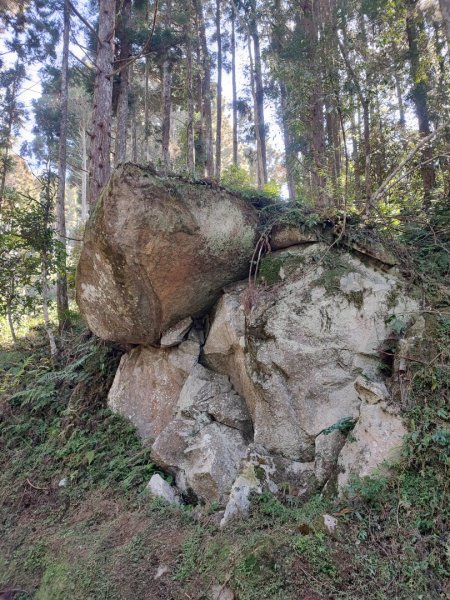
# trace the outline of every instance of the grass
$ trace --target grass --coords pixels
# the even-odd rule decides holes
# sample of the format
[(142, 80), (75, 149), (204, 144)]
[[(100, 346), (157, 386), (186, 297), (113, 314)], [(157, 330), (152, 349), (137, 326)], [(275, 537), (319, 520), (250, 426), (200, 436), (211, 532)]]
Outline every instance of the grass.
[[(434, 600), (448, 597), (449, 558), (448, 519), (449, 515), (448, 358), (450, 323), (442, 317), (432, 327), (431, 367), (416, 362), (411, 392), (412, 404), (407, 416), (410, 432), (405, 442), (404, 457), (391, 479), (374, 478), (353, 482), (344, 498), (332, 500), (316, 496), (300, 507), (291, 503), (286, 496), (260, 495), (252, 499), (250, 516), (220, 530), (218, 507), (209, 507), (202, 511), (188, 507), (172, 507), (150, 499), (143, 490), (154, 469), (147, 448), (142, 446), (132, 426), (106, 408), (106, 398), (121, 352), (78, 328), (66, 335), (61, 361), (57, 366), (49, 361), (45, 332), (36, 328), (14, 348), (0, 349), (0, 464), (0, 591), (18, 587), (28, 593), (14, 597), (48, 600), (208, 599), (214, 585), (230, 587), (238, 600), (314, 600), (318, 598), (356, 600)], [(339, 525), (332, 536), (324, 527), (323, 514), (333, 514)], [(58, 487), (62, 478), (67, 479), (66, 487)], [(160, 566), (167, 570), (155, 579)]]

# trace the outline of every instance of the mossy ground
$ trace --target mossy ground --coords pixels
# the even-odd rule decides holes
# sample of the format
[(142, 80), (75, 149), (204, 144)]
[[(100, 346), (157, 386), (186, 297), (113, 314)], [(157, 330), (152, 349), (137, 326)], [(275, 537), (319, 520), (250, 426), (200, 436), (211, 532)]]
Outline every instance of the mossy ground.
[[(22, 340), (17, 348), (0, 350), (1, 403), (0, 540), (0, 590), (5, 598), (49, 600), (209, 599), (214, 585), (230, 587), (238, 600), (314, 600), (318, 598), (360, 600), (425, 600), (449, 597), (448, 481), (449, 451), (448, 422), (448, 392), (450, 385), (447, 363), (450, 326), (444, 319), (433, 336), (439, 348), (432, 368), (419, 367), (414, 377), (414, 407), (408, 415), (411, 432), (406, 442), (404, 459), (390, 481), (377, 478), (354, 483), (350, 494), (338, 502), (315, 497), (301, 507), (290, 495), (264, 495), (253, 499), (250, 517), (221, 530), (217, 525), (217, 507), (175, 508), (150, 500), (143, 490), (155, 467), (130, 426), (105, 408), (105, 397), (119, 357), (119, 352), (80, 330), (67, 335), (60, 365), (49, 363), (45, 336), (38, 330)], [(334, 514), (338, 522), (337, 533), (331, 536), (322, 525), (324, 513)], [(68, 480), (67, 487), (58, 487), (62, 477)], [(159, 567), (167, 568), (160, 577), (156, 577)], [(6, 590), (23, 590), (6, 596)]]

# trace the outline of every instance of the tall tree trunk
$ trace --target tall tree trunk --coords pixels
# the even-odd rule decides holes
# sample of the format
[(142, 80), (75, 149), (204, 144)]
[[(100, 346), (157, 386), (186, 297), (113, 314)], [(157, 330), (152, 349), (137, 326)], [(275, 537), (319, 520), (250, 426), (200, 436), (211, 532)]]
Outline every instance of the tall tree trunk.
[[(325, 142), (322, 83), (320, 72), (315, 72), (308, 99), (309, 109), (309, 129), (308, 133), (312, 163), (311, 179), (317, 208), (325, 208), (328, 204), (326, 193), (325, 156)], [(317, 70), (318, 27), (314, 13), (314, 6), (312, 0), (303, 0), (301, 4), (303, 15), (302, 23), (303, 35), (307, 45), (307, 59), (312, 73)]]
[[(195, 165), (196, 163), (196, 169), (202, 176), (206, 176), (206, 155), (205, 132), (204, 118), (203, 99), (203, 81), (201, 69), (197, 68), (195, 72), (194, 82), (195, 84), (195, 95), (196, 111), (199, 115), (199, 119), (194, 125)], [(196, 33), (195, 38), (197, 43), (195, 48), (196, 64), (201, 66), (202, 62), (202, 55), (200, 39), (200, 31), (197, 7), (194, 0), (193, 5), (195, 9), (195, 29)]]
[(201, 49), (203, 73), (202, 90), (203, 110), (204, 142), (205, 150), (206, 172), (207, 176), (211, 178), (214, 177), (213, 137), (212, 134), (212, 118), (211, 95), (211, 61), (207, 45), (205, 24), (204, 20), (202, 3), (201, 0), (195, 0), (195, 4), (197, 15)]
[(81, 219), (82, 223), (85, 223), (88, 217), (88, 200), (87, 196), (88, 186), (88, 172), (87, 143), (87, 135), (85, 115), (82, 115), (81, 120), (80, 134), (81, 144), (81, 215)]
[(117, 111), (117, 121), (115, 145), (115, 166), (126, 161), (127, 137), (127, 132), (129, 105), (129, 91), (130, 65), (128, 64), (131, 54), (131, 46), (129, 36), (129, 30), (131, 18), (131, 0), (123, 0), (119, 25), (117, 29), (117, 36), (119, 40), (120, 48), (118, 66), (120, 70)]
[(58, 272), (56, 285), (57, 312), (59, 329), (60, 333), (69, 326), (67, 277), (66, 254), (66, 246), (65, 192), (67, 157), (68, 100), (68, 68), (70, 21), (70, 9), (68, 0), (65, 0), (63, 15), (64, 24), (61, 75), (60, 112), (60, 130), (58, 172), (58, 188), (56, 208), (56, 229), (58, 244)]
[[(167, 51), (162, 67), (162, 127), (162, 151), (163, 167), (167, 174), (171, 167), (170, 146), (171, 126), (171, 110), (172, 88), (172, 66)], [(167, 30), (171, 26), (172, 4), (172, 0), (167, 0), (166, 5), (166, 12), (164, 20), (164, 25)]]
[(114, 40), (115, 20), (115, 0), (99, 0), (99, 22), (96, 59), (96, 65), (97, 69), (94, 87), (94, 95), (90, 150), (89, 187), (89, 204), (92, 208), (97, 201), (102, 189), (109, 178), (111, 165), (111, 156), (112, 93), (113, 83)]
[[(147, 53), (145, 57), (144, 86), (144, 149), (146, 161), (150, 162), (149, 139), (150, 124), (149, 121), (149, 86), (150, 64), (150, 58)], [(151, 32), (149, 4), (147, 2), (146, 9), (146, 22)], [(135, 132), (135, 128), (132, 130)], [(135, 126), (135, 123), (132, 125)]]
[[(138, 128), (136, 112), (136, 107), (137, 106), (133, 105), (132, 112), (132, 116), (131, 139), (131, 158), (132, 162), (136, 163), (138, 159), (138, 154), (137, 145), (138, 147), (137, 138), (137, 130)], [(147, 148), (147, 144), (145, 144), (145, 148)]]
[(238, 134), (237, 111), (237, 95), (236, 72), (236, 50), (235, 27), (235, 23), (236, 17), (234, 4), (231, 9), (231, 45), (232, 63), (231, 67), (232, 81), (232, 134), (233, 156), (233, 165), (238, 166)]
[(51, 326), (49, 315), (49, 297), (48, 274), (48, 270), (49, 258), (46, 252), (43, 252), (41, 259), (41, 282), (42, 304), (44, 326), (49, 340), (51, 357), (55, 358), (57, 354), (57, 348), (54, 335)]
[(406, 122), (404, 104), (402, 91), (399, 77), (396, 72), (394, 75), (397, 100), (399, 115), (399, 125), (402, 130), (406, 129), (405, 128)]
[(261, 148), (262, 147), (260, 135), (261, 131), (259, 124), (259, 113), (257, 105), (257, 100), (255, 80), (251, 35), (247, 35), (247, 44), (249, 57), (250, 75), (250, 84), (253, 101), (253, 114), (255, 131), (256, 141), (256, 171), (257, 185), (260, 189), (264, 184), (264, 175), (263, 162)]
[(449, 55), (450, 53), (450, 0), (439, 0), (440, 9), (443, 19), (447, 40)]
[(15, 332), (13, 316), (12, 311), (12, 303), (14, 299), (15, 295), (15, 280), (13, 274), (10, 284), (10, 294), (7, 300), (6, 305), (6, 311), (7, 319), (12, 339), (14, 344), (18, 343), (17, 342), (17, 337)]
[(369, 201), (371, 197), (371, 154), (370, 131), (370, 101), (366, 97), (362, 103), (363, 115), (364, 143), (365, 159), (365, 187), (366, 209), (366, 213), (370, 211)]
[[(420, 53), (419, 39), (424, 32), (424, 24), (417, 0), (408, 0), (407, 4), (406, 31), (408, 43), (410, 67), (412, 87), (411, 95), (414, 105), (419, 127), (419, 131), (422, 138), (428, 136), (431, 132), (428, 103), (428, 84), (424, 76)], [(435, 170), (432, 161), (432, 147), (428, 144), (422, 149), (422, 159), (421, 172), (424, 194), (424, 200), (423, 205), (425, 209), (429, 209), (431, 202), (431, 194), (436, 182)]]
[(220, 182), (221, 172), (221, 156), (222, 134), (222, 48), (221, 25), (221, 8), (220, 4), (221, 0), (216, 0), (216, 25), (217, 47), (217, 97), (216, 108), (217, 112), (216, 129), (216, 158), (215, 171), (216, 179)]
[(262, 74), (262, 68), (260, 44), (260, 40), (257, 26), (256, 13), (256, 5), (254, 5), (253, 15), (250, 21), (250, 27), (254, 50), (254, 70), (256, 105), (256, 109), (258, 113), (258, 120), (260, 151), (259, 151), (261, 163), (262, 177), (262, 183), (264, 184), (268, 182), (267, 167), (266, 136), (265, 126), (264, 105), (264, 92)]
[(6, 307), (6, 309), (8, 324), (13, 342), (15, 345), (17, 342), (17, 337), (15, 331), (13, 317), (11, 307), (9, 302)]
[[(20, 63), (18, 58), (15, 65), (15, 73), (12, 84), (10, 94), (10, 104), (8, 108), (8, 113), (6, 121), (6, 130), (2, 136), (4, 140), (3, 156), (1, 158), (1, 168), (2, 170), (0, 182), (0, 213), (4, 198), (6, 183), (6, 178), (8, 170), (9, 158), (9, 152), (12, 145), (12, 133), (14, 122), (14, 116), (16, 112), (17, 97), (19, 88), (20, 80), (19, 69)], [(10, 90), (7, 90), (7, 95)]]
[(280, 103), (285, 154), (285, 166), (289, 200), (294, 203), (296, 199), (295, 170), (294, 169), (295, 155), (292, 150), (292, 139), (288, 115), (287, 102), (287, 92), (286, 87), (282, 81), (279, 85), (280, 91)]
[(187, 72), (188, 94), (188, 112), (187, 135), (187, 162), (188, 170), (191, 175), (195, 175), (195, 151), (194, 128), (194, 121), (195, 117), (194, 102), (193, 75), (192, 52), (192, 9), (191, 0), (188, 0), (188, 17), (186, 27), (187, 51)]

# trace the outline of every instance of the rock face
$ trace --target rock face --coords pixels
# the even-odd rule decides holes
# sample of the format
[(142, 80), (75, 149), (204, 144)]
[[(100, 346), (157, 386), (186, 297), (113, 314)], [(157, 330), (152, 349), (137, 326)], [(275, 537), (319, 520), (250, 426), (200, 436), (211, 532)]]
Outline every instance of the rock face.
[(165, 338), (179, 346), (167, 348), (136, 348), (123, 358), (109, 397), (110, 406), (131, 418), (144, 438), (151, 440), (153, 461), (174, 475), (176, 484), (185, 497), (226, 505), (222, 525), (248, 509), (251, 494), (289, 488), (291, 495), (302, 498), (322, 490), (342, 489), (353, 476), (365, 476), (382, 468), (382, 462), (397, 459), (405, 429), (398, 408), (393, 401), (388, 379), (380, 373), (380, 349), (392, 333), (391, 320), (408, 322), (419, 306), (406, 292), (404, 284), (396, 272), (386, 272), (344, 251), (335, 251), (327, 257), (327, 247), (320, 243), (299, 245), (266, 256), (261, 267), (262, 280), (272, 282), (249, 291), (245, 282), (228, 286), (211, 314), (211, 322), (205, 344), (198, 329), (188, 332), (189, 320), (173, 328)]
[(94, 333), (104, 339), (123, 343), (150, 344), (158, 340), (163, 333), (182, 319), (202, 313), (217, 300), (222, 287), (245, 276), (253, 250), (257, 220), (255, 211), (248, 202), (224, 191), (211, 189), (207, 186), (186, 183), (179, 179), (163, 179), (134, 165), (125, 165), (116, 170), (104, 191), (87, 225), (77, 273), (77, 301), (82, 315)]
[[(398, 339), (398, 332), (417, 316), (418, 306), (395, 267), (395, 259), (381, 247), (360, 243), (346, 251), (323, 244), (315, 233), (302, 232), (292, 225), (274, 227), (270, 238), (274, 251), (265, 256), (260, 264), (258, 284), (249, 288), (246, 281), (235, 282), (246, 275), (253, 250), (257, 222), (254, 209), (244, 201), (218, 189), (186, 183), (179, 179), (162, 179), (135, 166), (125, 165), (114, 174), (88, 224), (78, 270), (77, 296), (81, 311), (94, 333), (105, 339), (139, 345), (123, 356), (109, 395), (109, 407), (130, 419), (152, 451), (152, 460), (172, 475), (179, 493), (186, 501), (195, 498), (203, 503), (217, 502), (225, 508), (222, 524), (247, 510), (253, 493), (268, 491), (302, 499), (319, 491), (331, 493), (344, 488), (354, 476), (364, 476), (386, 468), (383, 463), (397, 458), (405, 431), (400, 412), (407, 404), (406, 358), (420, 337), (420, 319), (416, 319), (409, 338)], [(177, 494), (156, 477), (152, 484), (154, 494)], [(382, 352), (396, 342), (399, 356), (384, 365)], [(397, 375), (390, 381), (386, 369)]]
[(200, 350), (199, 344), (191, 341), (186, 341), (176, 348), (163, 350), (149, 347), (138, 347), (123, 356), (108, 396), (108, 403), (111, 409), (130, 419), (143, 439), (154, 438), (161, 432), (170, 421), (175, 410), (181, 390), (191, 370), (197, 362)]

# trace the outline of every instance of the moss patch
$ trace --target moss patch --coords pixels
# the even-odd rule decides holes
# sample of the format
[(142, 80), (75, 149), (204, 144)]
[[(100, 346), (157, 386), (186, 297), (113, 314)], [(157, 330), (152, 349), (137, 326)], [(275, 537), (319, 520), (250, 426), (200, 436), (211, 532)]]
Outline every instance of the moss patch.
[(288, 275), (305, 265), (306, 260), (304, 256), (298, 253), (285, 251), (283, 252), (266, 255), (261, 261), (259, 268), (258, 278), (259, 282), (270, 286), (283, 280)]

